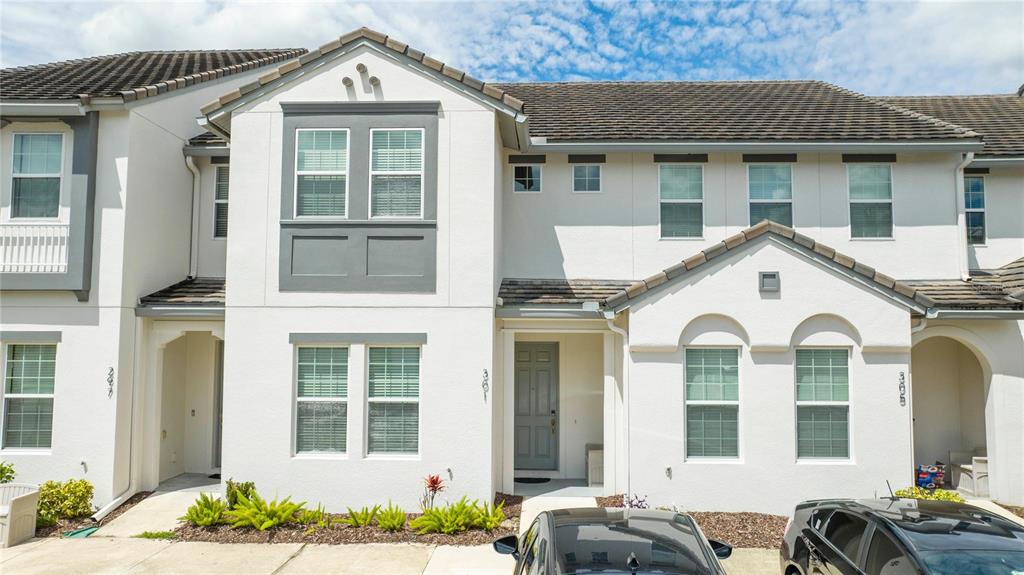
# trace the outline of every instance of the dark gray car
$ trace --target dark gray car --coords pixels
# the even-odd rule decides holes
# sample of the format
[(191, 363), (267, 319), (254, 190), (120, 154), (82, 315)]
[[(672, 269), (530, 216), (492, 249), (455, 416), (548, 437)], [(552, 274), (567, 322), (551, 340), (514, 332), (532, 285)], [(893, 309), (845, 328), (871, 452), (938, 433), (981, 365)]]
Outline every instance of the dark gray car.
[(541, 512), (520, 538), (509, 536), (493, 542), (496, 552), (512, 555), (516, 560), (514, 575), (576, 575), (589, 573), (641, 575), (648, 574), (725, 575), (718, 559), (730, 557), (732, 549), (728, 544), (707, 539), (689, 515), (668, 511), (583, 508)]

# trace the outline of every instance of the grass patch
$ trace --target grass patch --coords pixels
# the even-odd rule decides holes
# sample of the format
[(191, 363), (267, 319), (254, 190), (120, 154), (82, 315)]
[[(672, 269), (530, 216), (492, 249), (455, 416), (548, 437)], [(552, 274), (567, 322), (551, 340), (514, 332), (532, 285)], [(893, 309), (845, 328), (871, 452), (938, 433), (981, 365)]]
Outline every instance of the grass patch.
[(146, 531), (131, 537), (135, 538), (160, 540), (169, 540), (176, 539), (178, 535), (173, 531)]

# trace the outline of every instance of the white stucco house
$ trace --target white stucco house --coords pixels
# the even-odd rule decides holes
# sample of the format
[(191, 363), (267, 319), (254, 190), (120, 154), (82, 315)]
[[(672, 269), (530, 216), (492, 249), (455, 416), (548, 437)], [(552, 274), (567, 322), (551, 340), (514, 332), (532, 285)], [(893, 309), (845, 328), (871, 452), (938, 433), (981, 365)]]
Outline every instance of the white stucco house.
[(517, 477), (586, 482), (602, 494), (644, 494), (650, 503), (692, 509), (788, 513), (799, 500), (827, 497), (870, 497), (913, 482), (916, 464), (988, 461), (988, 497), (1024, 505), (1024, 101), (1020, 94), (923, 98), (869, 97), (819, 81), (487, 84), (381, 33), (360, 28), (312, 51), (140, 53), (5, 70), (0, 77), (0, 343), (3, 347), (2, 460), (14, 462), (21, 482), (84, 476), (96, 485), (97, 503), (107, 508), (185, 472), (254, 481), (262, 492), (322, 503), (331, 511), (391, 500), (414, 509), (424, 475), (438, 473), (449, 481), (448, 495), (485, 499), (521, 489)]

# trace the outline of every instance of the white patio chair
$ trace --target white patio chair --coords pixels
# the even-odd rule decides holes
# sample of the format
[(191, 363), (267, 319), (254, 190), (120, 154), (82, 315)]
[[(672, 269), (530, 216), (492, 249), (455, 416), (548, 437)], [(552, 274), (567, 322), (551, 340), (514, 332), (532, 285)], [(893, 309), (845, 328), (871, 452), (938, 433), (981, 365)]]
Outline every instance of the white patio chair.
[(967, 495), (978, 497), (989, 497), (989, 486), (988, 457), (973, 457), (970, 465), (958, 465), (958, 483), (957, 490)]
[(33, 484), (25, 484), (9, 483), (0, 485), (0, 548), (13, 546), (33, 537), (35, 533), (36, 523), (36, 517), (39, 495), (38, 486)]

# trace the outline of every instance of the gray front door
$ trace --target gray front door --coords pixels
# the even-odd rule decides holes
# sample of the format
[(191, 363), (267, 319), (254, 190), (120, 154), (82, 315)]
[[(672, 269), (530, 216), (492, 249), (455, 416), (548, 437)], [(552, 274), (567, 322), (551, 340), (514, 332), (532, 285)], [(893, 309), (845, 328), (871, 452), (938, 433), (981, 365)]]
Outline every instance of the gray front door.
[(558, 392), (559, 388), (558, 365), (558, 343), (515, 343), (515, 469), (556, 470), (558, 461)]

